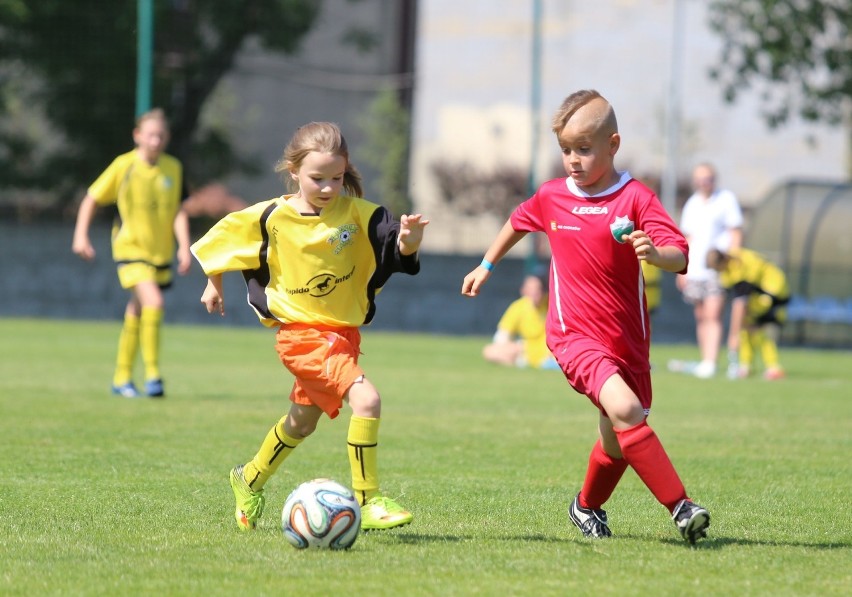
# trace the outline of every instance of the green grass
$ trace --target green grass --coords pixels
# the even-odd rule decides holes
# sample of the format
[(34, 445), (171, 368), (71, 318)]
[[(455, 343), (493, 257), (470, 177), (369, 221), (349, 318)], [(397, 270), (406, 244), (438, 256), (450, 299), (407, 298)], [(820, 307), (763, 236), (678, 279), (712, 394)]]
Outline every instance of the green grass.
[(664, 371), (668, 357), (695, 358), (693, 347), (661, 346), (653, 349), (655, 400), (651, 420), (693, 497), (714, 515), (709, 539), (692, 548), (682, 541), (665, 511), (630, 470), (607, 506), (614, 537), (606, 541), (585, 540), (568, 521), (565, 509), (580, 486), (596, 431), (596, 413), (586, 399), (572, 391), (559, 373), (500, 369), (483, 363), (478, 355), (484, 339), (365, 332), (363, 366), (383, 395), (380, 466), (384, 490), (414, 512), (412, 526), (362, 535), (348, 552), (295, 551), (279, 531), (280, 508), (291, 488), (318, 475), (349, 482), (345, 442), (348, 412), (333, 422), (326, 419), (267, 485), (268, 509), (256, 533), (241, 534), (233, 521), (228, 469), (252, 456), (269, 427), (286, 411), (291, 377), (277, 361), (271, 332), (259, 328), (166, 327), (163, 357), (168, 399), (131, 401), (108, 396), (118, 324), (0, 319), (0, 592), (5, 595), (842, 595), (852, 594), (852, 464), (852, 354), (841, 352), (782, 349), (782, 359), (790, 377), (780, 382), (697, 380)]

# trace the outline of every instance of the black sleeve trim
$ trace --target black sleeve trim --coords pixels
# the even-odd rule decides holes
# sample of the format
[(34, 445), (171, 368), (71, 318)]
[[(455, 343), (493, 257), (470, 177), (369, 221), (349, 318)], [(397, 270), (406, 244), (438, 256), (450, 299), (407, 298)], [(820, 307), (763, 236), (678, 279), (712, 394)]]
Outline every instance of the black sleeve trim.
[(254, 270), (246, 270), (242, 272), (247, 289), (248, 301), (262, 317), (269, 319), (276, 319), (269, 309), (267, 297), (265, 290), (268, 286), (270, 281), (270, 272), (268, 261), (269, 235), (266, 227), (266, 223), (270, 215), (277, 207), (276, 202), (271, 202), (269, 206), (263, 211), (258, 222), (262, 240), (259, 252), (259, 268)]
[(420, 265), (418, 253), (406, 256), (400, 254), (398, 240), (400, 225), (386, 208), (378, 207), (371, 216), (368, 225), (368, 235), (374, 254), (376, 269), (368, 284), (367, 293), (370, 306), (364, 324), (370, 323), (375, 314), (375, 295), (384, 285), (393, 273), (400, 272), (414, 275), (420, 272)]

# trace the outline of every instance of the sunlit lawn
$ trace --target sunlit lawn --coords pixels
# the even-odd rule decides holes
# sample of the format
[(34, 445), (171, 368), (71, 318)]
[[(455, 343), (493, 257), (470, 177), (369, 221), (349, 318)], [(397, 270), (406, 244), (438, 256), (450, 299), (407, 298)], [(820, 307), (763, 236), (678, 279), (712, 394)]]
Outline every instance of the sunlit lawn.
[(267, 485), (268, 509), (256, 533), (242, 534), (235, 528), (227, 470), (251, 457), (269, 427), (285, 412), (291, 379), (276, 359), (271, 332), (258, 328), (166, 327), (164, 338), (164, 367), (168, 397), (163, 401), (118, 399), (108, 394), (118, 324), (0, 319), (0, 405), (2, 412), (0, 475), (0, 565), (3, 595), (699, 595), (852, 595), (852, 464), (852, 355), (848, 352), (783, 349), (782, 357), (790, 378), (778, 382), (698, 380), (665, 371), (668, 358), (695, 358), (693, 347), (661, 346), (653, 349), (655, 400), (651, 420), (694, 498), (713, 512), (710, 538), (691, 549), (678, 535), (668, 515), (630, 471), (607, 506), (614, 538), (604, 541), (587, 540), (567, 521), (566, 507), (581, 485), (597, 417), (587, 400), (572, 391), (559, 373), (503, 369), (483, 363), (478, 355), (484, 338), (365, 333), (363, 366), (384, 396), (379, 460), (384, 490), (416, 514), (412, 526), (362, 535), (348, 552), (297, 551), (280, 536), (280, 509), (291, 488), (318, 475), (349, 482), (345, 443), (347, 411), (334, 421), (325, 420)]

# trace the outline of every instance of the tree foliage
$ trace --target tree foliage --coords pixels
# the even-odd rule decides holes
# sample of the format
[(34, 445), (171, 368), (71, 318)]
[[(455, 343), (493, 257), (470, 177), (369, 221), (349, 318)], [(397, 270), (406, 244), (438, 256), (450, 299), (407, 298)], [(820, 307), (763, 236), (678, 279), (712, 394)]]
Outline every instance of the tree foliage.
[(772, 127), (782, 125), (795, 115), (812, 122), (839, 123), (848, 115), (852, 98), (852, 4), (847, 0), (713, 0), (710, 5), (710, 27), (722, 37), (723, 46), (718, 66), (711, 70), (711, 77), (721, 82), (726, 100), (733, 101), (741, 94), (754, 87), (759, 88), (764, 120)]
[(359, 123), (365, 135), (365, 143), (359, 155), (379, 173), (377, 183), (378, 200), (398, 217), (403, 214), (411, 214), (412, 202), (408, 192), (408, 173), (410, 118), (408, 110), (401, 104), (398, 92), (394, 89), (389, 87), (380, 91), (371, 103), (367, 112), (361, 119)]
[[(5, 187), (38, 187), (52, 189), (62, 201), (70, 201), (81, 186), (90, 182), (116, 154), (129, 150), (135, 113), (137, 1), (131, 0), (40, 0), (32, 2), (0, 0), (0, 173)], [(314, 0), (161, 0), (154, 2), (154, 78), (152, 104), (166, 109), (172, 125), (170, 152), (184, 159), (190, 154), (216, 156), (215, 160), (194, 161), (195, 173), (188, 165), (188, 178), (199, 183), (242, 165), (231, 151), (228, 140), (215, 131), (197, 131), (203, 104), (232, 65), (235, 57), (248, 38), (255, 36), (266, 50), (292, 53), (319, 14), (320, 3)], [(204, 163), (207, 171), (199, 171)]]

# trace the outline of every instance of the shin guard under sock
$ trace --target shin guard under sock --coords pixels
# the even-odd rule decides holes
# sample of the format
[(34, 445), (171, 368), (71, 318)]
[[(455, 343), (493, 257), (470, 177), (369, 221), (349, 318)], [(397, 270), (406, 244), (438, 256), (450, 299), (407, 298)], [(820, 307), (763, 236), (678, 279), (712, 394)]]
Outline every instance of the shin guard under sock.
[(304, 438), (299, 439), (293, 438), (285, 433), (284, 429), (286, 419), (286, 415), (269, 431), (257, 453), (252, 460), (244, 466), (243, 475), (245, 481), (253, 491), (259, 491), (282, 463), (298, 445), (302, 442)]
[(378, 493), (379, 487), (377, 457), (378, 432), (380, 419), (376, 418), (361, 417), (353, 415), (350, 420), (347, 440), (348, 452), (352, 475), (352, 486), (360, 505), (364, 503)]
[(654, 431), (644, 421), (634, 426), (626, 429), (614, 429), (625, 460), (630, 465), (660, 503), (667, 507), (671, 513), (678, 501), (688, 498), (685, 489), (666, 452)]
[(600, 509), (605, 502), (609, 499), (628, 466), (627, 461), (623, 458), (614, 458), (607, 454), (599, 439), (595, 444), (590, 454), (588, 467), (583, 486), (580, 492), (579, 503), (581, 507), (596, 509)]

